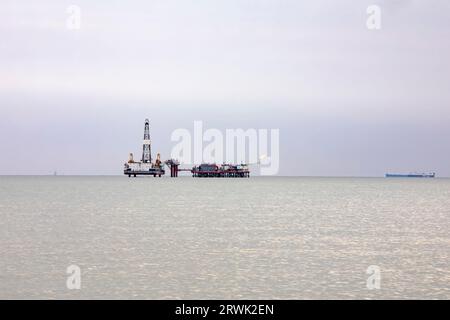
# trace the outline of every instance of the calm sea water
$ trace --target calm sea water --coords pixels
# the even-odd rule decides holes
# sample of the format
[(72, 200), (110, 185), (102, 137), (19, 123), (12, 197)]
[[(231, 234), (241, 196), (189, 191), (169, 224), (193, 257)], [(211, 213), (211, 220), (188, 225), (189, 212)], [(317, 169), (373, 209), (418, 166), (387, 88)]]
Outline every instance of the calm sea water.
[[(97, 177), (0, 177), (0, 298), (66, 298), (223, 299), (311, 299), (450, 298), (450, 179), (310, 178), (275, 178), (225, 179)], [(81, 290), (68, 290), (66, 268), (75, 264), (81, 268)], [(376, 265), (380, 271), (380, 289), (368, 290), (366, 269)]]

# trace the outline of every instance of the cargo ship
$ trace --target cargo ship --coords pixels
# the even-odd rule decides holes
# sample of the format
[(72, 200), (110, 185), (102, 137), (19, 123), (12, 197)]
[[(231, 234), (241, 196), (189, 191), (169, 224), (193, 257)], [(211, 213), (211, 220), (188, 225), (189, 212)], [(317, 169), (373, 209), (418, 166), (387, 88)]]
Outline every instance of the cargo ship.
[(390, 178), (435, 178), (435, 174), (434, 172), (432, 173), (418, 173), (400, 174), (386, 173), (385, 177)]

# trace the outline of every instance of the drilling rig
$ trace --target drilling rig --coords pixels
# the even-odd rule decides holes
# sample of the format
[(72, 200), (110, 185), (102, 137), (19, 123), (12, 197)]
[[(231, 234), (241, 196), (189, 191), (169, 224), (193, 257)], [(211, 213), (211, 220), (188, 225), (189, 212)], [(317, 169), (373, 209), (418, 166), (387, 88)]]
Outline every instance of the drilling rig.
[(144, 135), (142, 157), (140, 162), (135, 162), (133, 158), (133, 154), (130, 153), (128, 162), (124, 164), (124, 174), (129, 177), (133, 176), (135, 177), (139, 175), (151, 175), (160, 177), (166, 173), (161, 162), (159, 152), (155, 163), (152, 163), (151, 150), (150, 128), (148, 119), (146, 118), (144, 128)]

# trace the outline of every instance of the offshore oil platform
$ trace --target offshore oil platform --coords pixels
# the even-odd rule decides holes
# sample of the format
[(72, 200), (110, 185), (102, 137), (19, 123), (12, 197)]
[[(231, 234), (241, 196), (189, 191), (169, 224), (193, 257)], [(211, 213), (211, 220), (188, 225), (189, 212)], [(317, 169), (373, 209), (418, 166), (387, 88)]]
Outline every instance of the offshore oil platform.
[(137, 162), (134, 161), (132, 152), (129, 156), (128, 162), (124, 164), (124, 174), (130, 177), (132, 176), (136, 177), (138, 175), (151, 175), (160, 177), (165, 174), (165, 169), (164, 171), (163, 165), (160, 159), (160, 154), (158, 153), (156, 158), (155, 163), (152, 163), (151, 150), (151, 144), (149, 126), (149, 121), (147, 118), (145, 121), (144, 135), (142, 156), (141, 161)]
[(124, 175), (136, 177), (140, 175), (146, 175), (156, 177), (160, 177), (165, 174), (164, 165), (166, 165), (170, 170), (170, 177), (178, 177), (178, 173), (183, 171), (192, 173), (192, 177), (201, 177), (210, 178), (214, 177), (233, 178), (239, 178), (250, 177), (250, 171), (247, 164), (242, 164), (238, 165), (232, 164), (224, 164), (220, 165), (203, 163), (190, 169), (180, 168), (179, 160), (171, 159), (162, 162), (158, 152), (155, 162), (152, 162), (151, 149), (151, 142), (150, 135), (149, 120), (145, 119), (144, 133), (143, 148), (141, 161), (134, 161), (133, 153), (130, 153), (128, 161), (124, 165)]

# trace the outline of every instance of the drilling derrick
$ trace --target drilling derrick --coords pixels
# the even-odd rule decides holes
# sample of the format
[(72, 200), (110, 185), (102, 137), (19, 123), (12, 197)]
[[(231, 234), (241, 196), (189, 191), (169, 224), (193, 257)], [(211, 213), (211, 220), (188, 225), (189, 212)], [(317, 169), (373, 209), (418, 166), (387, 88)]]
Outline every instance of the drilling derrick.
[(147, 118), (145, 121), (144, 137), (143, 144), (142, 163), (151, 163), (152, 160), (151, 155), (151, 144), (149, 126), (149, 121)]

